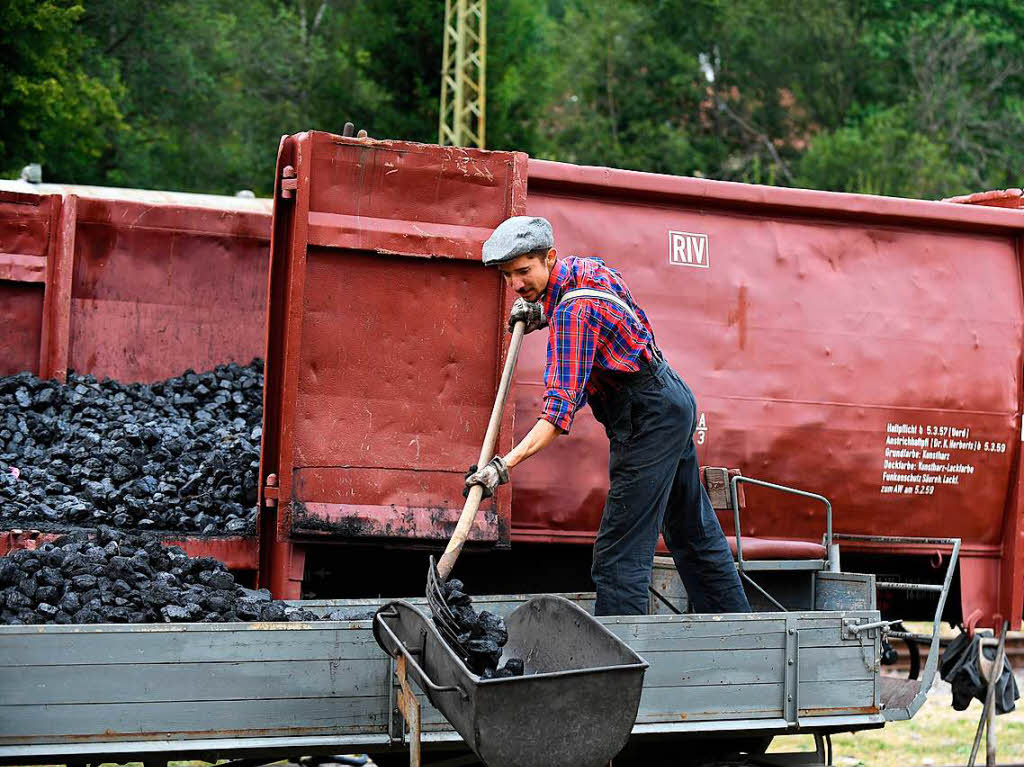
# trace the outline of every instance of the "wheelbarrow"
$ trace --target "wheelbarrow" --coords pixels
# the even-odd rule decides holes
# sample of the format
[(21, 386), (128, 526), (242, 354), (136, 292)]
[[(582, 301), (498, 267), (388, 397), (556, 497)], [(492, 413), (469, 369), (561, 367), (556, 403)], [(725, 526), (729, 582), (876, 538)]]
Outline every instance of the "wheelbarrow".
[(441, 636), (433, 620), (407, 601), (388, 602), (374, 615), (373, 630), (377, 642), (395, 661), (401, 687), (400, 706), (410, 728), (410, 764), (419, 764), (419, 707), (406, 682), (411, 678), (435, 708), (443, 714), (479, 758), (490, 767), (604, 767), (625, 746), (636, 718), (647, 662), (588, 613), (569, 600), (550, 594), (531, 598), (506, 617), (508, 638), (503, 657), (524, 660), (524, 676), (485, 680), (472, 672)]

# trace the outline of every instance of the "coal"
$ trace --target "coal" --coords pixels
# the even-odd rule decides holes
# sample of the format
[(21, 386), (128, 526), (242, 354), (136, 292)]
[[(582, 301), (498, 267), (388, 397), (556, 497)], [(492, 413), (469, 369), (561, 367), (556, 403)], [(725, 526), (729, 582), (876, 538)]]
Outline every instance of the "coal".
[(486, 679), (503, 678), (524, 675), (523, 660), (514, 658), (507, 659), (505, 665), (499, 668), (504, 647), (509, 639), (504, 619), (486, 610), (477, 613), (472, 606), (472, 600), (465, 591), (464, 583), (457, 579), (451, 579), (443, 585), (445, 599), (458, 625), (458, 641), (468, 653), (467, 664), (471, 671)]
[(482, 675), (484, 679), (501, 678), (509, 678), (523, 675), (525, 668), (523, 660), (516, 658), (511, 658), (506, 661), (505, 665), (500, 668), (494, 669), (486, 669)]
[(31, 550), (17, 550), (0, 559), (0, 624), (139, 623), (263, 621), (314, 621), (323, 619), (304, 608), (272, 599), (269, 591), (248, 589), (235, 583), (234, 578), (221, 562), (209, 557), (189, 557), (178, 546), (164, 546), (155, 534), (122, 531), (101, 525), (95, 532), (77, 530)]
[(262, 412), (263, 363), (256, 359), (248, 365), (226, 364), (201, 374), (188, 369), (184, 374), (153, 384), (127, 384), (69, 372), (67, 384), (37, 378), (27, 372), (0, 378), (0, 527), (61, 531), (105, 525), (120, 528), (206, 535), (254, 534)]

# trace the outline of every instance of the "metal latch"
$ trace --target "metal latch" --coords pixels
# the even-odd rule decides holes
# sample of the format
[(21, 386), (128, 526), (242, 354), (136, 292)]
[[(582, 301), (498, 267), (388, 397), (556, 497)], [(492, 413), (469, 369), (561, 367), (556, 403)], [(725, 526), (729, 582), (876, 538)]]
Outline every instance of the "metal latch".
[(844, 618), (842, 621), (842, 639), (856, 639), (861, 632), (870, 631), (876, 629), (887, 629), (892, 625), (900, 623), (900, 620), (886, 621), (879, 621), (867, 623), (859, 623), (859, 619), (851, 618)]
[(263, 489), (263, 494), (264, 502), (267, 507), (272, 507), (276, 506), (279, 497), (278, 478), (276, 474), (271, 473), (267, 476), (265, 485)]
[(298, 186), (297, 173), (293, 166), (288, 165), (283, 168), (281, 179), (281, 198), (292, 198)]

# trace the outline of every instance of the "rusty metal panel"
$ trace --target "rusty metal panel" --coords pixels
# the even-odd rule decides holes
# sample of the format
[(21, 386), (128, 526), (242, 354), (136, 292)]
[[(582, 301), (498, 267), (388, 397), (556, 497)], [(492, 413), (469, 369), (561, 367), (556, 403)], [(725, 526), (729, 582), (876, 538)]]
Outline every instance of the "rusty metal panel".
[(47, 256), (54, 244), (61, 205), (60, 195), (37, 195), (3, 191), (0, 195), (0, 325), (3, 329), (0, 339), (0, 376), (25, 371), (40, 373), (40, 356), (43, 332), (43, 306), (46, 277)]
[[(1022, 530), (1015, 491), (1020, 460), (1022, 331), (1020, 248), (1024, 219), (1019, 212), (985, 207), (771, 188), (530, 161), (528, 212), (551, 219), (560, 253), (602, 257), (621, 272), (652, 321), (658, 343), (697, 396), (701, 419), (696, 439), (701, 463), (740, 468), (745, 474), (825, 493), (834, 502), (838, 530), (912, 536), (941, 534), (964, 538), (965, 572), (972, 557), (996, 560), (1005, 554), (1019, 563)], [(573, 438), (556, 443), (546, 460), (526, 462), (515, 474), (514, 539), (590, 541), (599, 521), (607, 482), (607, 444), (602, 430), (588, 413), (576, 421)], [(823, 512), (761, 490), (750, 489), (743, 534), (819, 540), (824, 528)], [(531, 337), (525, 342), (516, 383), (517, 437), (525, 432), (541, 405), (545, 339)], [(1006, 566), (1000, 589), (964, 588), (986, 612), (1020, 615), (1020, 567)]]
[(1003, 190), (994, 190), (947, 198), (942, 201), (957, 203), (1019, 209), (1024, 208), (1024, 190), (1016, 187)]
[[(278, 160), (269, 285), (261, 502), (276, 513), (276, 537), (439, 541), (450, 536), (462, 506), (460, 475), (478, 452), (496, 389), (506, 342), (505, 323), (510, 301), (499, 274), (480, 264), (480, 247), (494, 226), (525, 208), (525, 155), (347, 138), (314, 132), (283, 138)], [(471, 540), (507, 546), (511, 501), (506, 493), (482, 506)], [(511, 410), (504, 419), (498, 446), (505, 452), (511, 447)]]
[(174, 536), (170, 536), (161, 542), (166, 546), (178, 545), (191, 557), (212, 557), (222, 562), (229, 570), (257, 570), (259, 562), (258, 549), (258, 541), (256, 537), (185, 537), (178, 539)]
[(68, 366), (70, 302), (77, 214), (77, 196), (70, 195), (63, 199), (57, 219), (57, 226), (51, 237), (51, 245), (46, 261), (46, 280), (43, 307), (42, 330), (40, 345), (40, 377), (66, 382)]
[(68, 365), (75, 370), (125, 381), (154, 381), (180, 374), (186, 369), (204, 370), (232, 360), (244, 364), (262, 354), (269, 229), (269, 219), (258, 213), (83, 198), (78, 201), (73, 280), (71, 290)]

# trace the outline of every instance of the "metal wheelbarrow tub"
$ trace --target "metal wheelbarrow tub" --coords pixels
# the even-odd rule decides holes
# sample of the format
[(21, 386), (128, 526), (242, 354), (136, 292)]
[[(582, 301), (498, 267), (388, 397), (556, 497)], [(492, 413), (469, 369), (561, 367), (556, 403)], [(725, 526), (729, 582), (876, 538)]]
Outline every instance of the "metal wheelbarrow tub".
[(636, 719), (647, 662), (580, 607), (561, 597), (542, 594), (519, 606), (506, 620), (508, 638), (503, 658), (522, 658), (525, 668), (524, 676), (485, 680), (472, 673), (441, 637), (431, 619), (407, 601), (394, 601), (385, 605), (376, 613), (373, 628), (377, 642), (391, 657), (405, 656), (409, 675), (488, 767), (604, 767), (625, 745)]

